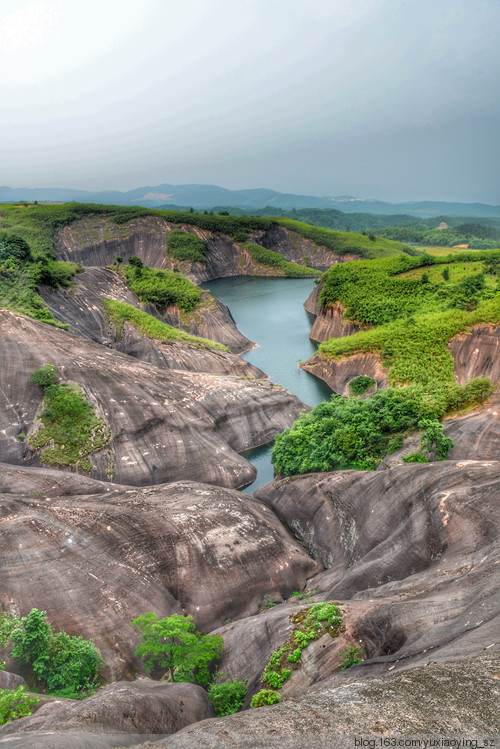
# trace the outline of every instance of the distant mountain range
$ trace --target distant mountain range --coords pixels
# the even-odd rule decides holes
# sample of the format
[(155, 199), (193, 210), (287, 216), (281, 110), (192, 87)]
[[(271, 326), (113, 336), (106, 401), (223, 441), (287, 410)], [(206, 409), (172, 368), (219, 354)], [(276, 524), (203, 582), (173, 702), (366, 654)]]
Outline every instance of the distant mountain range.
[(34, 201), (47, 202), (84, 202), (116, 205), (173, 208), (181, 206), (204, 210), (219, 206), (230, 206), (249, 210), (270, 207), (285, 210), (308, 208), (334, 208), (345, 213), (362, 212), (376, 214), (404, 214), (425, 218), (439, 215), (481, 217), (500, 217), (500, 207), (481, 203), (464, 203), (432, 201), (393, 203), (349, 196), (333, 197), (321, 197), (283, 193), (267, 189), (230, 190), (213, 185), (178, 185), (163, 184), (155, 186), (146, 186), (123, 192), (113, 190), (96, 192), (62, 188), (18, 188), (0, 187), (0, 202)]

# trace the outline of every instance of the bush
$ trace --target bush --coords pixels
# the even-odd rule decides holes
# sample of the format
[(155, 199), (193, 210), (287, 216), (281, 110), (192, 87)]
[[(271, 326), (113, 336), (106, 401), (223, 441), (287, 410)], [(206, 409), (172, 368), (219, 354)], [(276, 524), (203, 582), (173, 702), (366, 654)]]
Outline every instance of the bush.
[(362, 395), (368, 389), (376, 385), (376, 381), (371, 377), (363, 375), (354, 378), (350, 381), (348, 386), (351, 394), (356, 395)]
[(281, 272), (284, 276), (291, 277), (309, 277), (321, 275), (320, 271), (300, 265), (296, 263), (287, 261), (280, 253), (246, 241), (242, 246), (250, 255), (255, 262), (261, 265), (276, 269)]
[(46, 388), (57, 383), (59, 379), (59, 374), (58, 370), (55, 366), (47, 364), (40, 369), (33, 372), (30, 376), (30, 380), (41, 387)]
[(4, 640), (10, 641), (13, 645), (11, 656), (18, 659), (24, 664), (30, 667), (39, 679), (55, 695), (79, 699), (97, 687), (98, 671), (103, 662), (99, 651), (91, 640), (85, 640), (79, 636), (71, 636), (62, 630), (57, 633), (53, 632), (51, 625), (46, 621), (46, 612), (32, 609), (28, 615), (20, 619), (14, 617), (10, 618), (10, 630)]
[(136, 268), (141, 268), (144, 266), (143, 262), (138, 256), (132, 255), (128, 257), (128, 263)]
[(146, 267), (140, 268), (129, 265), (125, 267), (125, 279), (128, 285), (142, 302), (154, 304), (160, 307), (176, 306), (186, 311), (191, 311), (200, 303), (202, 298), (200, 290), (186, 278), (171, 271), (161, 271)]
[(36, 696), (29, 694), (26, 690), (24, 686), (19, 686), (16, 690), (0, 689), (0, 726), (20, 718), (28, 716), (33, 713), (33, 708), (38, 704), (39, 700)]
[(247, 681), (229, 680), (222, 683), (213, 683), (208, 689), (208, 694), (215, 712), (217, 716), (223, 716), (235, 713), (241, 708), (245, 700), (247, 691)]
[(273, 690), (263, 689), (256, 694), (252, 697), (251, 703), (251, 707), (259, 707), (277, 704), (281, 702), (281, 698), (278, 692)]
[(169, 232), (167, 240), (167, 254), (176, 259), (183, 261), (188, 261), (192, 263), (205, 263), (206, 242), (195, 234), (177, 230), (173, 230)]

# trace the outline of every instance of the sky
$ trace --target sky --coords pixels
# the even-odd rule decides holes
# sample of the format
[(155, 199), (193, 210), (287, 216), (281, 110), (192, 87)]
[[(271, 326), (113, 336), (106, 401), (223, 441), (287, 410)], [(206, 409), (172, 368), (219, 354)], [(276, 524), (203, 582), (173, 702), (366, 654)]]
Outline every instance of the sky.
[(0, 184), (16, 187), (60, 187), (125, 190), (144, 185), (200, 183), (235, 189), (265, 187), (284, 192), (329, 196), (349, 195), (394, 201), (429, 200), (500, 203), (500, 0), (199, 0), (5, 0), (0, 5)]

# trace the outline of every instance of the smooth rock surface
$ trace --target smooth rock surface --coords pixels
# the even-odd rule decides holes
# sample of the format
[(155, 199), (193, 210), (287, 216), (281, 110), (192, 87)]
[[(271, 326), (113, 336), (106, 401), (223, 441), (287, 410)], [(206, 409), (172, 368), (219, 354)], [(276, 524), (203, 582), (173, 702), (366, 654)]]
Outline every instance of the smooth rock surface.
[(442, 463), (403, 465), (383, 472), (341, 471), (317, 475), (313, 474), (274, 482), (258, 490), (255, 495), (266, 503), (325, 567), (326, 571), (309, 582), (308, 587), (317, 591), (324, 599), (366, 603), (366, 610), (358, 611), (353, 629), (356, 640), (362, 640), (368, 667), (382, 670), (397, 663), (418, 662), (430, 648), (434, 658), (473, 654), (494, 642), (500, 621), (500, 582), (498, 574), (499, 540), (500, 463), (491, 461), (459, 461)]
[(94, 639), (108, 666), (107, 677), (127, 676), (141, 669), (141, 661), (132, 655), (138, 641), (137, 631), (130, 627), (131, 619), (152, 610), (161, 617), (176, 613), (192, 614), (202, 631), (210, 631), (229, 619), (257, 613), (266, 594), (279, 601), (305, 585), (306, 580), (322, 568), (295, 541), (266, 506), (244, 493), (186, 481), (140, 489), (127, 488), (83, 497), (45, 495), (43, 476), (39, 491), (29, 496), (3, 495), (0, 510), (0, 565), (2, 572), (0, 603), (4, 609), (24, 616), (34, 607), (47, 611), (53, 627)]
[(482, 740), (487, 736), (493, 739), (500, 730), (500, 721), (498, 712), (500, 655), (498, 650), (473, 658), (445, 664), (430, 663), (419, 668), (409, 669), (403, 673), (364, 680), (349, 684), (332, 686), (319, 685), (300, 695), (271, 707), (252, 709), (236, 715), (195, 724), (152, 745), (172, 749), (218, 749), (222, 746), (243, 748), (310, 749), (329, 749), (333, 746), (349, 749), (355, 745), (354, 737), (367, 739), (371, 736), (377, 743), (372, 746), (383, 746), (383, 739), (395, 736), (405, 740), (413, 736), (459, 738), (474, 736)]
[[(211, 718), (215, 715), (206, 691), (197, 685), (182, 683), (168, 683), (142, 679), (134, 682), (116, 682), (101, 689), (94, 695), (81, 701), (67, 700), (55, 700), (44, 705), (33, 715), (17, 720), (0, 727), (0, 746), (71, 747), (74, 733), (81, 740), (85, 734), (90, 734), (90, 740), (101, 740), (104, 747), (136, 743), (142, 735), (153, 738), (174, 733), (192, 723)], [(9, 735), (17, 740), (10, 743), (4, 739)], [(38, 739), (39, 744), (32, 744), (30, 740)], [(19, 737), (27, 743), (19, 744)], [(50, 744), (48, 732), (52, 732)], [(64, 743), (67, 734), (69, 744)]]
[(324, 381), (334, 392), (345, 396), (349, 395), (349, 381), (361, 375), (366, 375), (371, 377), (376, 381), (378, 389), (386, 388), (388, 383), (387, 374), (387, 369), (384, 369), (380, 360), (376, 355), (360, 353), (341, 360), (327, 359), (319, 354), (315, 355), (299, 365), (303, 369)]

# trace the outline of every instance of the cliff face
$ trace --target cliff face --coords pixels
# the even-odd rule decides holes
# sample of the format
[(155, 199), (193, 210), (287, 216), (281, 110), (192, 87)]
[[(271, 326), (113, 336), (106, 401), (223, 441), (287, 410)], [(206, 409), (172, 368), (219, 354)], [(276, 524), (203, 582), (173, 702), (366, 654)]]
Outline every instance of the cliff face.
[[(229, 237), (215, 234), (187, 225), (181, 227), (159, 218), (143, 218), (118, 227), (89, 231), (89, 220), (76, 222), (59, 233), (56, 244), (58, 255), (63, 259), (79, 262), (85, 266), (105, 266), (113, 263), (118, 255), (126, 259), (131, 255), (137, 255), (148, 266), (165, 269), (180, 265), (184, 274), (197, 284), (222, 277), (253, 275), (254, 266), (247, 252)], [(305, 258), (310, 260), (310, 266), (320, 269), (326, 269), (335, 263), (358, 258), (352, 255), (338, 256), (326, 248), (322, 248), (283, 227), (273, 227), (265, 232), (256, 232), (249, 238), (265, 247), (279, 252), (288, 260), (303, 263)], [(207, 243), (206, 264), (177, 263), (166, 255), (167, 238), (170, 231), (179, 228), (202, 238)], [(123, 236), (110, 236), (114, 232)]]
[[(40, 465), (40, 455), (27, 444), (43, 395), (41, 389), (29, 380), (30, 373), (46, 364), (56, 365), (63, 381), (77, 382), (109, 427), (111, 434), (110, 442), (92, 457), (94, 465), (90, 476), (101, 479), (112, 478), (120, 483), (142, 485), (187, 478), (227, 486), (242, 486), (254, 480), (256, 470), (236, 452), (271, 441), (277, 432), (292, 424), (304, 406), (293, 394), (266, 381), (241, 379), (202, 373), (160, 369), (36, 321), (0, 309), (0, 335), (4, 365), (0, 370), (0, 453), (5, 462), (28, 465)], [(22, 431), (28, 436), (24, 442), (16, 438)]]
[(322, 342), (332, 338), (336, 338), (351, 335), (363, 329), (344, 317), (344, 310), (341, 304), (337, 302), (331, 306), (327, 307), (322, 306), (319, 302), (319, 296), (322, 288), (321, 284), (315, 287), (304, 304), (304, 308), (310, 313), (316, 316), (310, 335), (311, 340), (318, 342)]
[[(107, 268), (90, 267), (76, 276), (74, 286), (70, 289), (60, 289), (56, 291), (46, 287), (41, 288), (40, 293), (46, 305), (57, 319), (64, 323), (69, 324), (72, 331), (84, 337), (108, 346), (117, 347), (116, 335), (108, 323), (101, 302), (102, 298), (108, 298), (129, 304), (138, 308), (177, 328), (184, 329), (188, 332), (226, 345), (233, 353), (238, 354), (252, 347), (252, 342), (240, 333), (228, 308), (206, 292), (201, 306), (191, 313), (182, 317), (178, 307), (171, 307), (162, 312), (153, 305), (142, 304), (138, 298), (129, 288), (120, 275)], [(122, 345), (119, 349), (129, 353)]]
[(318, 246), (311, 240), (303, 237), (281, 226), (271, 226), (266, 232), (255, 232), (250, 239), (267, 248), (281, 253), (286, 259), (294, 262), (301, 263), (320, 270), (326, 270), (333, 264), (359, 259), (358, 255), (350, 254), (339, 256), (327, 248)]
[(377, 388), (387, 388), (387, 372), (374, 354), (355, 354), (347, 359), (339, 360), (328, 360), (317, 354), (300, 364), (300, 367), (324, 381), (334, 392), (345, 396), (349, 395), (349, 381), (360, 375), (366, 375), (371, 377), (377, 382)]

